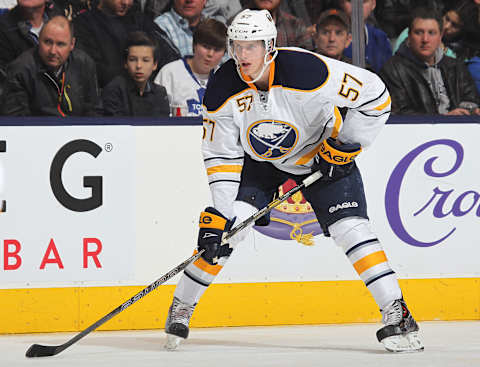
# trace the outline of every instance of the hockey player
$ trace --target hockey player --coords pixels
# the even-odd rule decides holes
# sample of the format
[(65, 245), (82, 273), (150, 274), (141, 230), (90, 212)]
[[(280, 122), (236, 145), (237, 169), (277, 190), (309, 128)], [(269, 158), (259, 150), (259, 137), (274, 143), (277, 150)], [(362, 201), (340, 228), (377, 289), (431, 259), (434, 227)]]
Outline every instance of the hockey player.
[[(222, 237), (234, 224), (242, 221), (270, 202), (278, 187), (290, 177), (299, 182), (318, 169), (323, 175), (321, 179), (302, 191), (312, 206), (326, 236), (331, 236), (337, 245), (341, 247), (379, 306), (385, 326), (377, 332), (377, 338), (390, 352), (424, 350), (417, 334), (418, 327), (403, 299), (395, 273), (390, 267), (380, 242), (370, 228), (362, 179), (353, 158), (370, 145), (388, 118), (390, 110), (390, 98), (386, 87), (376, 75), (366, 70), (298, 48), (275, 48), (277, 31), (269, 12), (265, 10), (255, 11), (247, 9), (237, 15), (228, 29), (228, 51), (232, 58), (219, 69), (208, 86), (204, 99), (204, 115), (203, 154), (214, 205), (201, 213), (198, 241), (198, 249), (205, 249), (202, 257), (186, 269), (176, 288), (166, 321), (167, 349), (175, 349), (189, 334), (189, 321), (200, 297), (222, 268), (238, 242), (245, 238), (245, 229), (229, 240), (229, 244), (220, 245)], [(336, 106), (349, 108), (343, 122)]]

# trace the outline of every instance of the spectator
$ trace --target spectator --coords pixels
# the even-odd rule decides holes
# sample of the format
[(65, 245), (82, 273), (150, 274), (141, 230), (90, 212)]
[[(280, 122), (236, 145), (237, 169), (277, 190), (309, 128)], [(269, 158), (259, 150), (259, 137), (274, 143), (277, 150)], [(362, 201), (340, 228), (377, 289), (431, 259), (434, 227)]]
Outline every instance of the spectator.
[(194, 54), (193, 53), (192, 44), (193, 32), (202, 18), (202, 12), (205, 6), (206, 0), (174, 0), (172, 8), (167, 12), (161, 15), (155, 19), (155, 23), (164, 31), (179, 51), (182, 57)]
[(154, 84), (150, 80), (153, 71), (157, 69), (156, 47), (153, 41), (143, 32), (138, 31), (130, 34), (125, 53), (125, 62), (124, 66), (127, 71), (115, 77), (104, 89), (102, 95), (104, 114), (108, 116), (137, 116), (168, 117), (170, 112), (169, 104), (167, 94), (165, 88)]
[(304, 21), (280, 9), (283, 0), (250, 0), (247, 4), (247, 8), (258, 10), (266, 9), (270, 12), (277, 28), (277, 47), (286, 47), (290, 46), (301, 47), (310, 50), (314, 50), (313, 33), (313, 28), (309, 29), (308, 30)]
[[(350, 18), (342, 10), (336, 9), (329, 9), (321, 13), (316, 23), (316, 33), (315, 37), (316, 51), (318, 53), (340, 61), (352, 64), (352, 59), (345, 56), (344, 53), (345, 48), (351, 43), (352, 38), (350, 22)], [(343, 107), (338, 107), (343, 118), (349, 109)], [(372, 71), (371, 66), (367, 64), (365, 68), (370, 71)]]
[[(463, 52), (463, 41), (464, 33), (469, 29), (474, 29), (478, 31), (478, 22), (477, 20), (479, 11), (477, 5), (471, 0), (464, 0), (451, 7), (447, 7), (443, 17), (443, 31), (442, 40), (444, 50), (447, 56), (453, 57), (457, 57), (457, 54)], [(394, 52), (396, 52), (402, 42), (404, 42), (408, 35), (408, 27), (399, 35), (394, 48)]]
[[(411, 14), (411, 10), (416, 7), (424, 7), (433, 8), (437, 11), (443, 13), (443, 2), (438, 0), (384, 0), (378, 2), (374, 12), (379, 28), (386, 32), (388, 36), (392, 41), (396, 39), (403, 30), (408, 26)], [(405, 39), (407, 35), (405, 34)]]
[(180, 57), (178, 51), (165, 34), (157, 25), (144, 14), (131, 8), (134, 0), (100, 0), (98, 6), (89, 11), (79, 15), (74, 20), (77, 39), (77, 47), (87, 52), (94, 60), (97, 66), (99, 85), (102, 89), (116, 76), (122, 73), (124, 69), (124, 55), (128, 34), (135, 31), (144, 31), (157, 45), (158, 53), (157, 58), (158, 68)]
[(48, 115), (53, 116), (84, 116), (93, 115), (98, 101), (95, 64), (91, 58), (81, 50), (74, 49), (75, 43), (72, 25), (65, 16), (55, 16), (46, 23), (40, 33), (38, 46), (26, 51), (9, 65), (7, 71), (7, 82), (2, 112), (7, 115), (28, 116)]
[(349, 63), (353, 63), (351, 59), (344, 56), (344, 49), (349, 46), (352, 40), (352, 37), (349, 18), (343, 11), (335, 9), (329, 9), (321, 13), (316, 23), (316, 33), (315, 38), (316, 52), (323, 55), (342, 61)]
[(238, 13), (243, 9), (239, 1), (240, 0), (207, 0), (204, 8), (202, 13), (205, 18), (212, 18), (217, 20), (227, 25), (228, 20), (234, 17)]
[(0, 73), (5, 72), (8, 63), (10, 63), (26, 50), (36, 46), (38, 43), (38, 36), (43, 25), (51, 16), (61, 14), (60, 10), (55, 8), (53, 4), (44, 0), (18, 0), (17, 5), (12, 10), (7, 13), (0, 15)]
[(380, 74), (385, 82), (390, 92), (392, 100), (392, 112), (403, 114), (427, 114), (466, 115), (471, 113), (480, 114), (478, 106), (479, 100), (475, 85), (464, 63), (444, 55), (441, 45), (442, 25), (442, 19), (433, 9), (421, 8), (414, 11), (413, 17), (409, 29), (408, 39), (399, 50), (385, 65)]
[[(392, 50), (390, 42), (385, 32), (378, 28), (370, 24), (366, 23), (365, 26), (365, 61), (372, 67), (374, 71), (379, 72), (384, 64), (392, 55)], [(376, 0), (363, 0), (363, 17), (365, 21), (376, 7)], [(340, 6), (347, 14), (351, 19), (352, 9), (352, 5), (350, 0), (340, 0)], [(347, 57), (352, 58), (352, 45), (349, 45), (344, 52)]]
[(461, 55), (467, 52), (463, 49), (467, 47), (464, 42), (466, 33), (472, 30), (478, 34), (479, 30), (479, 25), (478, 21), (479, 9), (473, 0), (464, 0), (455, 6), (447, 10), (444, 16), (444, 33), (442, 39), (446, 47), (450, 48), (456, 55)]
[(480, 35), (477, 28), (466, 31), (464, 35), (464, 47), (460, 55), (460, 59), (466, 59), (466, 62), (468, 69), (474, 80), (477, 88), (478, 93), (480, 94)]
[[(310, 19), (310, 23), (314, 23), (318, 18), (323, 11), (333, 8), (337, 8), (337, 1), (333, 0), (324, 0), (320, 1), (316, 0), (303, 0), (304, 6), (297, 6), (302, 0), (290, 0), (290, 3), (297, 8), (302, 10), (302, 12), (304, 7), (305, 7)], [(304, 20), (304, 16), (300, 16), (300, 12), (298, 12), (293, 14)]]
[(145, 0), (143, 11), (147, 16), (148, 18), (153, 20), (162, 14), (169, 9), (171, 0)]
[(166, 87), (171, 106), (175, 108), (173, 115), (183, 115), (194, 116), (201, 115), (201, 111), (203, 98), (209, 79), (210, 79), (225, 53), (227, 28), (223, 23), (213, 19), (208, 19), (199, 23), (193, 35), (193, 45), (194, 55), (185, 57), (183, 59), (175, 61), (164, 66), (157, 75), (155, 82)]

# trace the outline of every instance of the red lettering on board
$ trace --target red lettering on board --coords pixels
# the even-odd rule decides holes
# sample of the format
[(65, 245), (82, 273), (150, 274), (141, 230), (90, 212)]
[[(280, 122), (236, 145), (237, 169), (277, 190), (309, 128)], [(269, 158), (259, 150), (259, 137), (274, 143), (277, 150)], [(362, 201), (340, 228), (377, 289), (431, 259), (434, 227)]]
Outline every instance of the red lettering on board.
[[(58, 265), (59, 269), (63, 269), (64, 267), (57, 249), (55, 244), (53, 238), (52, 238), (45, 253), (42, 261), (40, 267), (40, 269), (44, 269), (47, 263), (56, 264)], [(53, 253), (54, 257), (50, 260), (50, 253)]]
[[(21, 246), (20, 242), (14, 239), (5, 239), (4, 242), (4, 270), (15, 270), (19, 268), (22, 263), (22, 258), (18, 255), (21, 249)], [(11, 245), (15, 247), (14, 251), (10, 251), (10, 247)], [(10, 264), (10, 259), (14, 259), (14, 263)]]
[[(96, 238), (84, 238), (83, 241), (83, 268), (88, 268), (88, 257), (92, 257), (93, 260), (97, 268), (101, 268), (102, 266), (98, 258), (99, 253), (102, 251), (102, 244), (100, 240)], [(91, 243), (96, 245), (96, 249), (93, 251), (89, 251), (89, 244)]]

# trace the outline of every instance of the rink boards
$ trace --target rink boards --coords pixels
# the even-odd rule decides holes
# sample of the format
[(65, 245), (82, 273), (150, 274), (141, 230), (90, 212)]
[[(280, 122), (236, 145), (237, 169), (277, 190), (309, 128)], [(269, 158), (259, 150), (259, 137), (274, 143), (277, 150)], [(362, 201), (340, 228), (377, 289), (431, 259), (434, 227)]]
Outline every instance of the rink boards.
[[(164, 126), (118, 124), (114, 125), (50, 126), (0, 126), (0, 204), (0, 239), (1, 243), (0, 294), (0, 333), (81, 330), (108, 312), (191, 255), (195, 241), (198, 212), (211, 201), (200, 151), (202, 127), (196, 124), (175, 125), (167, 121)], [(390, 124), (383, 130), (373, 146), (359, 157), (373, 228), (382, 242), (392, 267), (398, 274), (405, 297), (419, 320), (480, 319), (480, 250), (476, 233), (480, 217), (480, 191), (477, 167), (478, 123), (459, 124)], [(272, 214), (272, 226), (254, 230), (240, 246), (200, 303), (192, 321), (192, 326), (219, 326), (301, 324), (378, 321), (380, 316), (372, 298), (339, 248), (321, 234), (315, 236), (313, 247), (295, 241), (298, 235), (318, 232), (307, 205), (297, 196), (280, 211)], [(106, 324), (102, 329), (162, 328), (177, 277)], [(342, 210), (342, 202), (334, 210)]]

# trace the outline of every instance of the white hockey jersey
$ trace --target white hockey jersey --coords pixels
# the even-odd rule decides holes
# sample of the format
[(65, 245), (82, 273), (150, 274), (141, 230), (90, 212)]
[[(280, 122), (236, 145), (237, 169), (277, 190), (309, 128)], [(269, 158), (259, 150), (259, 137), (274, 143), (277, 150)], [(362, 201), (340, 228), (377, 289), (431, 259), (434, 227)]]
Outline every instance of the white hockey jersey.
[(207, 82), (201, 79), (196, 77), (186, 60), (186, 57), (167, 64), (162, 67), (156, 77), (154, 82), (165, 87), (167, 92), (171, 108), (179, 108), (181, 112), (181, 116), (199, 116), (202, 112), (202, 101), (206, 90)]
[[(331, 136), (350, 143), (359, 142), (364, 148), (370, 145), (388, 118), (390, 111), (391, 100), (385, 85), (377, 75), (361, 68), (297, 48), (281, 48), (271, 65), (268, 92), (257, 91), (255, 85), (243, 82), (237, 72), (235, 62), (231, 59), (217, 71), (209, 84), (204, 98), (203, 125), (204, 129), (202, 151), (215, 207), (227, 216), (232, 216), (232, 205), (238, 190), (243, 159), (245, 153), (255, 160), (271, 162), (276, 168), (296, 175), (309, 173), (314, 157), (322, 141)], [(344, 122), (337, 107), (349, 107)]]

